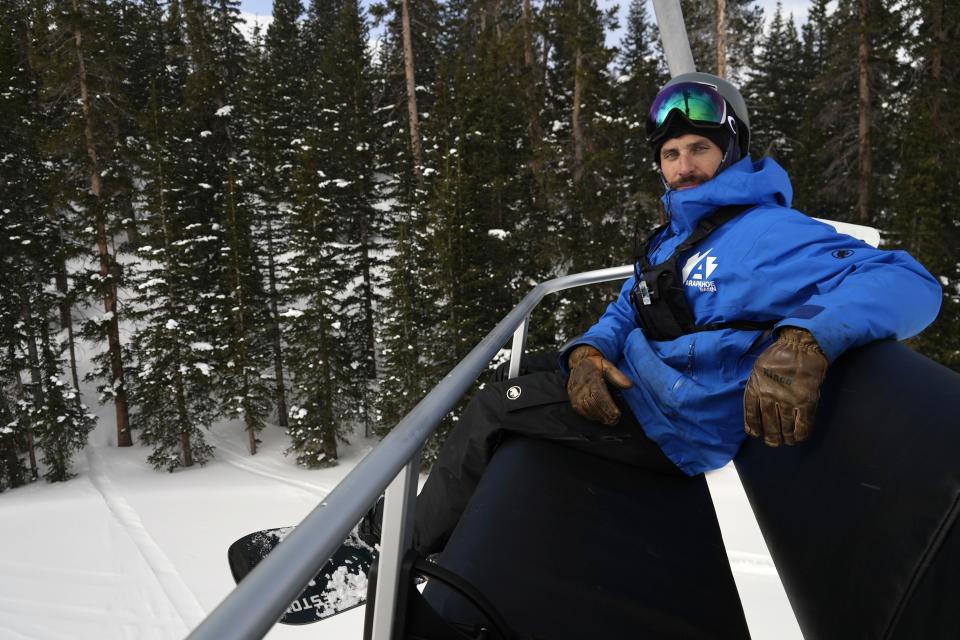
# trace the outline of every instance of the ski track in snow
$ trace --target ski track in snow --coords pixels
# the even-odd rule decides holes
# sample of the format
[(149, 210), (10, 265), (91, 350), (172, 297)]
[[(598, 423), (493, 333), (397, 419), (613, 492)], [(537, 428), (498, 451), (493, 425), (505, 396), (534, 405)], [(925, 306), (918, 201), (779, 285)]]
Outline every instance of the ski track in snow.
[(129, 536), (153, 574), (167, 598), (187, 629), (192, 629), (205, 618), (206, 613), (188, 586), (183, 582), (178, 571), (160, 547), (147, 531), (137, 511), (126, 501), (106, 474), (103, 460), (94, 447), (86, 447), (86, 455), (88, 460), (91, 483), (101, 496), (116, 521)]
[(293, 486), (319, 497), (325, 497), (333, 488), (328, 486), (299, 480), (285, 476), (282, 471), (273, 469), (269, 463), (256, 460), (253, 456), (235, 451), (234, 446), (214, 431), (210, 429), (209, 433), (216, 446), (216, 457), (230, 465), (241, 470)]

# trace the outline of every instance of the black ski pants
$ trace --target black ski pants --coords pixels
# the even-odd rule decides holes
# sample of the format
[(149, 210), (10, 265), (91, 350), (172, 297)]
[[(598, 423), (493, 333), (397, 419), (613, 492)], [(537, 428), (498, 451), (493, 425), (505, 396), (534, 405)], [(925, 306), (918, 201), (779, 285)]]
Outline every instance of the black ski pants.
[(566, 377), (556, 366), (556, 355), (537, 356), (529, 360), (525, 356), (524, 365), (532, 361), (534, 371), (510, 380), (493, 379), (471, 401), (444, 443), (416, 503), (414, 545), (424, 555), (442, 550), (474, 492), (487, 465), (500, 443), (510, 436), (522, 436), (559, 442), (600, 457), (667, 474), (682, 474), (681, 470), (665, 456), (657, 445), (647, 437), (619, 394), (614, 395), (622, 414), (618, 425), (609, 427), (582, 417), (573, 410), (566, 392)]

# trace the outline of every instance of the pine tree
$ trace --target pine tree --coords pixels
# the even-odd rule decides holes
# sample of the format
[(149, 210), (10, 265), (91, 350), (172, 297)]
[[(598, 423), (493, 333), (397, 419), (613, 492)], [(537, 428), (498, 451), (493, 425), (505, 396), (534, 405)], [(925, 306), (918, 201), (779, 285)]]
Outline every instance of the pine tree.
[[(385, 235), (390, 251), (385, 280), (390, 294), (382, 302), (377, 346), (382, 358), (379, 369), (380, 387), (376, 418), (379, 422), (377, 432), (384, 433), (409, 411), (437, 381), (431, 357), (436, 351), (433, 336), (438, 323), (437, 290), (430, 283), (434, 259), (423, 178), (414, 171), (416, 164), (411, 144), (409, 100), (403, 42), (402, 7), (396, 2), (373, 7), (371, 12), (379, 23), (385, 23), (374, 79), (378, 85), (375, 100), (380, 135), (377, 143), (380, 202), (376, 205), (384, 211)], [(442, 26), (439, 7), (430, 0), (410, 3), (411, 21), (419, 27), (411, 33), (418, 116), (426, 122), (442, 120), (435, 113), (437, 64), (441, 58)], [(421, 144), (429, 151), (433, 143), (427, 140)]]
[(280, 308), (289, 305), (289, 296), (285, 293), (286, 277), (284, 267), (277, 259), (287, 253), (287, 220), (294, 201), (293, 174), (299, 152), (299, 139), (307, 123), (305, 112), (309, 112), (304, 94), (309, 62), (313, 58), (298, 21), (304, 12), (300, 0), (285, 0), (274, 3), (273, 20), (268, 29), (261, 56), (251, 67), (250, 78), (255, 87), (251, 92), (258, 102), (250, 110), (254, 117), (251, 138), (252, 159), (259, 169), (259, 176), (253, 180), (259, 185), (262, 205), (257, 216), (259, 241), (265, 250), (266, 289), (269, 302), (274, 379), (278, 426), (288, 427), (288, 420), (284, 357), (282, 347)]
[(663, 190), (649, 146), (646, 142), (645, 126), (648, 112), (654, 98), (667, 77), (661, 61), (656, 33), (645, 3), (641, 0), (633, 0), (630, 5), (626, 27), (618, 58), (618, 95), (621, 116), (616, 120), (621, 132), (619, 137), (622, 156), (621, 175), (622, 197), (635, 230), (642, 236), (658, 222), (659, 198)]
[(831, 121), (823, 122), (821, 118), (827, 89), (817, 80), (825, 76), (830, 52), (831, 27), (828, 6), (830, 0), (814, 0), (801, 33), (802, 49), (800, 72), (796, 81), (806, 88), (802, 95), (803, 107), (799, 118), (797, 138), (793, 154), (791, 177), (794, 188), (794, 206), (812, 216), (834, 218), (838, 215), (832, 201), (824, 194), (822, 181), (830, 158), (823, 150), (833, 134)]
[(119, 79), (115, 52), (112, 48), (115, 20), (112, 5), (102, 0), (52, 0), (49, 5), (39, 5), (38, 12), (50, 8), (50, 22), (41, 33), (36, 27), (37, 52), (46, 100), (57, 104), (47, 112), (52, 119), (47, 145), (55, 154), (61, 191), (54, 205), (62, 208), (73, 217), (66, 224), (81, 243), (96, 250), (97, 270), (82, 274), (78, 283), (83, 295), (101, 300), (104, 311), (81, 329), (86, 336), (106, 344), (106, 351), (94, 359), (96, 366), (91, 375), (103, 381), (98, 387), (102, 401), (112, 400), (116, 409), (118, 447), (132, 444), (125, 377), (123, 353), (119, 330), (120, 316), (123, 310), (117, 299), (124, 278), (111, 239), (122, 229), (125, 213), (118, 204), (125, 173), (119, 139), (115, 133), (120, 127), (123, 96), (118, 87)]
[(51, 331), (51, 321), (56, 309), (56, 295), (36, 287), (29, 301), (22, 301), (22, 320), (24, 324), (31, 370), (31, 396), (35, 401), (26, 410), (30, 425), (30, 430), (42, 454), (41, 461), (45, 466), (44, 478), (51, 482), (64, 481), (72, 477), (71, 464), (74, 453), (82, 450), (86, 444), (89, 433), (95, 425), (95, 418), (81, 402), (77, 391), (63, 382), (59, 343)]
[(291, 409), (291, 451), (296, 453), (298, 463), (310, 467), (336, 464), (339, 440), (345, 439), (355, 425), (367, 419), (372, 381), (375, 375), (373, 319), (374, 299), (373, 244), (378, 212), (374, 208), (374, 135), (371, 66), (366, 47), (368, 31), (358, 5), (351, 1), (340, 2), (333, 21), (323, 32), (316, 67), (308, 85), (308, 102), (315, 106), (303, 139), (295, 181), (298, 202), (291, 220), (292, 275), (289, 286), (299, 308), (288, 313), (290, 353), (297, 407)]
[[(896, 147), (891, 145), (899, 136), (896, 92), (903, 70), (895, 51), (905, 36), (900, 13), (875, 0), (843, 0), (826, 19), (826, 24), (809, 35), (825, 39), (826, 46), (822, 70), (813, 81), (807, 106), (813, 113), (806, 117), (802, 135), (805, 151), (803, 161), (811, 160), (818, 170), (800, 177), (797, 201), (808, 213), (833, 219), (854, 221), (863, 224), (883, 225), (882, 213), (889, 204), (890, 177), (895, 173)], [(821, 20), (820, 14), (811, 14), (811, 19)]]
[(909, 94), (905, 117), (906, 122), (900, 142), (900, 167), (893, 192), (893, 240), (920, 260), (944, 285), (943, 303), (937, 321), (913, 342), (920, 351), (960, 372), (960, 267), (957, 262), (957, 249), (960, 245), (960, 225), (955, 205), (960, 197), (960, 166), (944, 141), (957, 139), (960, 133), (957, 104), (960, 69), (960, 12), (956, 4), (942, 0), (926, 0), (917, 6), (911, 17), (914, 35), (909, 44), (909, 56), (914, 62), (904, 90)]
[[(550, 117), (553, 121), (550, 138), (556, 149), (556, 174), (565, 186), (555, 194), (561, 199), (558, 205), (556, 263), (561, 272), (577, 272), (623, 264), (629, 259), (633, 222), (626, 214), (615, 173), (618, 160), (616, 139), (619, 133), (615, 125), (615, 97), (608, 72), (615, 52), (605, 47), (605, 32), (613, 23), (613, 14), (601, 12), (593, 0), (557, 0), (549, 8), (552, 24), (549, 34), (553, 64), (550, 70)], [(591, 287), (568, 291), (559, 300), (559, 311), (551, 316), (560, 321), (553, 334), (561, 341), (583, 331), (598, 318), (613, 293), (609, 287)]]
[(725, 49), (726, 72), (718, 74), (736, 83), (740, 81), (742, 73), (751, 67), (757, 37), (762, 32), (763, 10), (757, 6), (755, 0), (709, 0), (705, 2), (694, 2), (690, 0), (680, 0), (696, 68), (700, 71), (716, 74), (721, 71), (722, 59), (718, 49)]
[(758, 46), (759, 50), (750, 79), (743, 87), (743, 92), (751, 111), (751, 148), (753, 157), (773, 156), (790, 172), (795, 154), (805, 103), (810, 87), (804, 83), (803, 50), (792, 16), (783, 16), (782, 5), (778, 3), (773, 16)]
[[(132, 341), (137, 368), (132, 389), (142, 441), (153, 449), (148, 459), (156, 468), (169, 471), (206, 462), (214, 452), (202, 433), (217, 414), (212, 360), (219, 345), (211, 341), (215, 318), (221, 306), (217, 297), (226, 278), (220, 266), (221, 228), (218, 200), (209, 193), (221, 185), (214, 148), (206, 146), (216, 119), (217, 102), (210, 95), (216, 86), (212, 71), (210, 50), (201, 37), (207, 17), (201, 6), (172, 1), (161, 28), (155, 22), (162, 16), (153, 12), (155, 34), (160, 28), (163, 60), (151, 73), (150, 97), (141, 118), (145, 141), (140, 162), (144, 170), (142, 236), (136, 280), (139, 328)], [(189, 23), (196, 38), (188, 48)], [(226, 137), (221, 127), (218, 139), (221, 143)]]
[[(28, 27), (28, 8), (24, 2), (0, 6), (0, 19), (8, 27), (0, 37), (0, 71), (5, 89), (0, 103), (0, 222), (5, 233), (0, 237), (0, 298), (4, 306), (0, 316), (0, 420), (1, 486), (14, 486), (25, 481), (25, 459), (29, 459), (33, 478), (39, 473), (34, 448), (41, 450), (44, 475), (50, 482), (69, 479), (72, 455), (83, 447), (93, 423), (74, 389), (64, 385), (60, 340), (52, 328), (62, 311), (60, 295), (54, 285), (60, 273), (62, 237), (56, 217), (49, 214), (43, 144), (44, 131), (39, 104), (32, 36)], [(29, 382), (22, 381), (21, 370), (29, 370)]]
[(218, 390), (222, 405), (222, 414), (243, 419), (249, 453), (256, 454), (258, 441), (257, 434), (263, 429), (275, 396), (265, 376), (273, 356), (269, 300), (264, 286), (263, 269), (263, 249), (258, 242), (256, 215), (262, 210), (260, 194), (253, 184), (264, 174), (249, 149), (255, 127), (254, 112), (256, 108), (247, 91), (247, 63), (254, 58), (234, 25), (238, 19), (235, 1), (219, 0), (214, 9), (214, 34), (215, 68), (222, 76), (221, 84), (228, 103), (214, 112), (226, 132), (221, 168), (223, 184), (221, 216), (224, 236), (220, 254), (224, 278), (219, 287), (225, 292), (215, 333), (222, 338), (222, 346), (217, 350)]
[(378, 291), (381, 287), (383, 221), (381, 211), (376, 207), (377, 187), (374, 173), (377, 129), (374, 111), (374, 73), (368, 48), (369, 30), (359, 5), (355, 0), (346, 0), (338, 17), (337, 28), (331, 37), (328, 61), (340, 60), (329, 67), (330, 94), (326, 97), (332, 107), (327, 109), (324, 126), (336, 162), (331, 164), (328, 176), (337, 187), (331, 198), (330, 215), (339, 222), (346, 242), (344, 256), (347, 270), (353, 274), (353, 281), (347, 284), (340, 306), (352, 352), (350, 369), (353, 373), (343, 381), (348, 383), (349, 395), (355, 399), (355, 420), (365, 424), (365, 432), (369, 433), (369, 417), (372, 412), (374, 386), (377, 376), (375, 337), (376, 312), (380, 302)]

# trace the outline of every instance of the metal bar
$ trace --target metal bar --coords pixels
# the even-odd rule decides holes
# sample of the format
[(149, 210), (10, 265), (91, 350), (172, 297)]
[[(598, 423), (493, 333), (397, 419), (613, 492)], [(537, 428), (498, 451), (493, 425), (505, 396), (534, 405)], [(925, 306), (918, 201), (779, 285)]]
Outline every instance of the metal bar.
[(416, 497), (419, 472), (419, 451), (403, 469), (386, 490), (382, 526), (381, 547), (378, 565), (378, 575), (371, 636), (372, 640), (390, 640), (394, 621), (396, 616), (396, 596), (400, 579), (400, 566), (405, 552), (412, 546), (413, 530), (413, 516)]
[(192, 640), (251, 640), (263, 637), (294, 599), (333, 554), (354, 526), (405, 465), (412, 460), (443, 418), (469, 388), (497, 352), (545, 295), (558, 291), (585, 285), (627, 278), (633, 274), (632, 264), (560, 277), (538, 285), (444, 378), (395, 427), (326, 497), (267, 558), (258, 565), (209, 615), (188, 637)]
[(508, 379), (512, 379), (518, 377), (520, 373), (521, 359), (525, 349), (527, 334), (529, 323), (529, 314), (523, 320), (518, 328), (514, 331), (512, 342), (508, 373)]
[(672, 78), (682, 74), (696, 71), (696, 66), (692, 54), (681, 10), (680, 0), (652, 0), (663, 49)]

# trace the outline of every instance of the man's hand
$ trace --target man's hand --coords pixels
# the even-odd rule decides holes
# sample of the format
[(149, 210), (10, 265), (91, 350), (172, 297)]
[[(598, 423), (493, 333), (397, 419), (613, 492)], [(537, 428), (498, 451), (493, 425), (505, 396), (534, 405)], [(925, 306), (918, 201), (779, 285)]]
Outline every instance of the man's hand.
[(607, 382), (621, 389), (626, 389), (632, 387), (632, 382), (594, 347), (587, 345), (582, 345), (573, 350), (568, 359), (570, 373), (567, 384), (567, 390), (573, 409), (582, 416), (609, 426), (616, 424), (620, 418), (620, 411), (613, 400), (607, 387)]
[(777, 340), (758, 357), (747, 384), (744, 397), (745, 430), (750, 436), (759, 437), (762, 433), (765, 443), (770, 446), (793, 445), (807, 438), (812, 427), (820, 395), (820, 387), (826, 373), (828, 361), (812, 334), (802, 328), (784, 327), (779, 332)]

